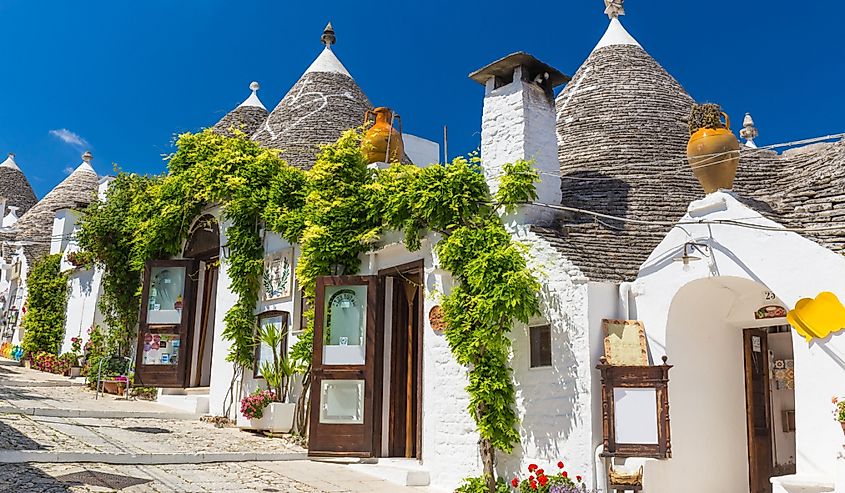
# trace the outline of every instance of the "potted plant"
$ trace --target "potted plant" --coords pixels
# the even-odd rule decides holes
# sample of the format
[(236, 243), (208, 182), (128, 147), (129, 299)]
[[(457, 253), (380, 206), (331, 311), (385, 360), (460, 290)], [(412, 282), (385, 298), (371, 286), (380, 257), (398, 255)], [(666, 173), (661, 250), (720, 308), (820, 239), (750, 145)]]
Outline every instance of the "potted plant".
[(260, 342), (270, 347), (272, 351), (272, 361), (264, 362), (260, 368), (261, 375), (267, 382), (268, 390), (259, 390), (245, 397), (241, 402), (241, 414), (248, 422), (238, 417), (238, 426), (244, 429), (268, 430), (273, 433), (289, 433), (293, 427), (296, 404), (287, 402), (290, 380), (292, 376), (296, 371), (296, 364), (280, 353), (282, 344), (285, 339), (286, 331), (276, 324), (267, 324), (259, 328), (258, 334)]
[(843, 433), (845, 433), (845, 400), (835, 396), (831, 399), (834, 406), (833, 414), (836, 421), (839, 422), (843, 430)]
[(71, 364), (69, 371), (69, 376), (72, 378), (80, 377), (81, 373), (81, 368), (80, 360), (81, 350), (81, 337), (72, 337), (71, 340), (71, 354), (75, 357), (70, 360)]

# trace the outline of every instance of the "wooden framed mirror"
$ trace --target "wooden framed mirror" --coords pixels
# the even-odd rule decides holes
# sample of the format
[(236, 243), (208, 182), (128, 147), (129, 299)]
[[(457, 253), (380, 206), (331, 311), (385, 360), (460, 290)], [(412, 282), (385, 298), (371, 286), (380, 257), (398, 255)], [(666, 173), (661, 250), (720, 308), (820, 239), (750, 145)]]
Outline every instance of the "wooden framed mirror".
[(617, 366), (608, 364), (604, 357), (596, 368), (601, 371), (602, 385), (603, 457), (646, 457), (664, 459), (671, 457), (670, 421), (668, 395), (669, 371), (672, 367), (663, 356), (663, 365), (649, 366)]

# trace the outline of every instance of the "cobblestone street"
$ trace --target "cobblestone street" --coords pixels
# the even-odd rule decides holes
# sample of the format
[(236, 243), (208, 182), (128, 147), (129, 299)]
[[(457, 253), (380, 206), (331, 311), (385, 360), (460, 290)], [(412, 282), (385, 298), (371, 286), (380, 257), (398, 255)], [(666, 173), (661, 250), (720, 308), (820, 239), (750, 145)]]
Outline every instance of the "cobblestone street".
[[(214, 492), (218, 491), (265, 492), (351, 493), (428, 492), (428, 488), (414, 488), (399, 486), (351, 469), (343, 464), (307, 460), (304, 449), (287, 439), (266, 437), (232, 428), (219, 428), (195, 418), (180, 416), (179, 412), (153, 402), (117, 399), (110, 395), (94, 400), (94, 392), (69, 379), (19, 367), (6, 360), (0, 360), (0, 463), (0, 492)], [(260, 455), (259, 460), (249, 460), (249, 454)], [(228, 454), (238, 459), (225, 459)]]

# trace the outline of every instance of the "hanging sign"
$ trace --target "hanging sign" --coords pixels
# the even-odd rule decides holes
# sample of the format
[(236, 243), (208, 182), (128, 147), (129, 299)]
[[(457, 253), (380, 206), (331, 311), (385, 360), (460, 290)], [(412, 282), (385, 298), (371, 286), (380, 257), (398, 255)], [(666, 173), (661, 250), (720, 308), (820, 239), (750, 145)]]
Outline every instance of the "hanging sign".
[(605, 358), (608, 364), (616, 366), (648, 366), (648, 359), (645, 332), (642, 322), (635, 320), (613, 320), (603, 319), (602, 324), (604, 339)]
[(792, 327), (809, 342), (814, 338), (822, 339), (845, 328), (845, 308), (836, 295), (830, 292), (822, 292), (815, 299), (805, 298), (798, 301), (794, 309), (788, 312), (787, 319)]

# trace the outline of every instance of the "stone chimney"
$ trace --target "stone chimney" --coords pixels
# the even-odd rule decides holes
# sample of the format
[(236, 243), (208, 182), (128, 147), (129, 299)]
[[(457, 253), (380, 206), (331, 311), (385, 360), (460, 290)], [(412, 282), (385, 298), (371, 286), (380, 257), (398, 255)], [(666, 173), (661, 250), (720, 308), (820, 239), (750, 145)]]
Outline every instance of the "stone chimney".
[[(540, 181), (537, 185), (537, 202), (557, 205), (561, 204), (561, 189), (556, 130), (556, 117), (553, 88), (567, 82), (569, 77), (526, 53), (518, 52), (501, 59), (471, 74), (471, 79), (485, 86), (481, 138), (481, 152), (482, 166), (490, 189), (495, 195), (504, 164), (521, 159), (534, 160), (535, 169), (540, 172)], [(525, 223), (542, 224), (549, 223), (555, 214), (551, 209), (535, 206), (522, 207), (517, 220)]]

